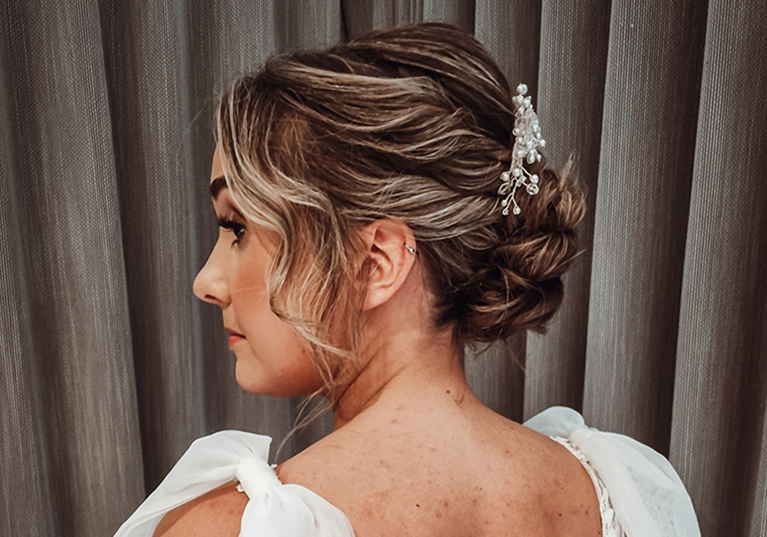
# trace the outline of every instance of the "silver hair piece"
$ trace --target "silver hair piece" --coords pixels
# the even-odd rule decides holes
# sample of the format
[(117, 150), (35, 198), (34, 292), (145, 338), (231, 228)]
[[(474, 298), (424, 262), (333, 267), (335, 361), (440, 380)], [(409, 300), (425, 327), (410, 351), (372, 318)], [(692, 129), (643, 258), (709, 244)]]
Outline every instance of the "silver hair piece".
[(531, 174), (524, 166), (525, 161), (530, 164), (541, 161), (541, 157), (536, 148), (545, 146), (545, 141), (541, 136), (538, 118), (531, 103), (531, 96), (525, 96), (529, 88), (524, 84), (518, 84), (517, 89), (517, 94), (511, 99), (516, 108), (515, 121), (513, 132), (515, 139), (511, 154), (511, 168), (501, 174), (502, 183), (498, 190), (498, 194), (504, 197), (501, 202), (503, 215), (508, 216), (511, 204), (513, 207), (513, 214), (518, 215), (522, 212), (514, 197), (519, 187), (524, 185), (528, 195), (536, 195), (539, 191), (538, 183), (540, 178), (535, 174)]

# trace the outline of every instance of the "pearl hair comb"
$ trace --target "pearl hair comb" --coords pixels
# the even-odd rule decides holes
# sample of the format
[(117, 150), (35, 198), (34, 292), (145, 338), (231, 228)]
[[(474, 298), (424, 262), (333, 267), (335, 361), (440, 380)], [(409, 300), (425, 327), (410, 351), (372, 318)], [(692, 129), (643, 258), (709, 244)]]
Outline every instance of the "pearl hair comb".
[(499, 196), (505, 196), (501, 202), (503, 215), (508, 216), (511, 204), (513, 207), (513, 214), (518, 215), (522, 212), (514, 197), (519, 187), (524, 185), (528, 194), (532, 196), (539, 192), (539, 179), (538, 175), (530, 173), (524, 166), (525, 161), (530, 164), (541, 161), (541, 155), (537, 152), (537, 147), (545, 147), (545, 141), (541, 136), (538, 118), (533, 108), (530, 96), (525, 96), (528, 90), (526, 84), (519, 84), (516, 89), (518, 93), (511, 99), (516, 108), (515, 121), (513, 132), (515, 139), (511, 154), (511, 168), (501, 174), (502, 183), (498, 190)]

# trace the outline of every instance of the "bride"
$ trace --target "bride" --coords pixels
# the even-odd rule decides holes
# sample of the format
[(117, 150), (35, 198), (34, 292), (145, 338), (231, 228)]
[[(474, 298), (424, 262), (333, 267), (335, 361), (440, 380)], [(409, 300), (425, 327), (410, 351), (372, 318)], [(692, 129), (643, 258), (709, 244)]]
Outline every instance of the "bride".
[(321, 395), (331, 402), (335, 417), (334, 432), (274, 469), (267, 463), (269, 438), (228, 430), (197, 440), (156, 490), (120, 529), (116, 536), (389, 536), (623, 536), (700, 535), (691, 502), (674, 470), (660, 454), (630, 439), (586, 428), (577, 412), (554, 407), (521, 426), (487, 409), (468, 388), (463, 365), (465, 344), (500, 340), (521, 329), (542, 331), (562, 300), (562, 275), (578, 251), (575, 229), (585, 213), (583, 198), (569, 176), (547, 168), (539, 151), (545, 144), (524, 84), (512, 90), (491, 55), (469, 34), (444, 24), (423, 24), (370, 33), (324, 52), (301, 52), (271, 59), (259, 73), (238, 79), (221, 99), (217, 115), (217, 147), (213, 157), (210, 190), (220, 225), (219, 239), (193, 287), (197, 297), (221, 308), (240, 386), (249, 392), (282, 396)]

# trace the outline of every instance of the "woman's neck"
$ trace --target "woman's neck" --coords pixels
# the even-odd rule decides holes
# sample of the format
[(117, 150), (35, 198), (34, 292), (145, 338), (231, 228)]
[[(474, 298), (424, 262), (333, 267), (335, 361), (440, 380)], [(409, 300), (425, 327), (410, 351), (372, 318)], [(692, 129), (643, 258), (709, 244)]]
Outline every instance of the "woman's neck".
[[(335, 405), (335, 429), (342, 427), (364, 411), (376, 407), (384, 408), (388, 405), (400, 405), (417, 398), (422, 398), (437, 394), (451, 394), (457, 401), (470, 393), (464, 373), (462, 352), (454, 341), (452, 327), (436, 332), (431, 325), (431, 317), (423, 306), (429, 303), (422, 287), (418, 285), (412, 289), (407, 283), (396, 298), (370, 314), (363, 329), (363, 355), (360, 365), (361, 371), (340, 396)], [(413, 278), (412, 283), (419, 283), (421, 278)]]

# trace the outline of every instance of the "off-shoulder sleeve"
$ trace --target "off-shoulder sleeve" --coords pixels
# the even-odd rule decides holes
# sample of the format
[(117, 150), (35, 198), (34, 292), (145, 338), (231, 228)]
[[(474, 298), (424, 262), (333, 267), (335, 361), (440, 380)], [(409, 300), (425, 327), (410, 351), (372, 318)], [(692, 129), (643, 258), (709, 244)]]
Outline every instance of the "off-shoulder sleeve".
[(676, 472), (666, 458), (651, 448), (624, 435), (602, 432), (586, 426), (581, 415), (572, 409), (561, 407), (553, 407), (528, 420), (524, 425), (549, 437), (562, 437), (567, 439), (584, 454), (606, 487), (620, 525), (629, 537), (700, 537), (700, 530), (690, 497)]
[(165, 514), (179, 506), (227, 483), (238, 481), (249, 499), (242, 517), (240, 537), (283, 537), (300, 535), (310, 537), (354, 537), (351, 525), (343, 513), (321, 497), (302, 486), (281, 483), (267, 461), (271, 438), (240, 431), (222, 431), (195, 441), (158, 487), (120, 528), (114, 537), (150, 537)]

